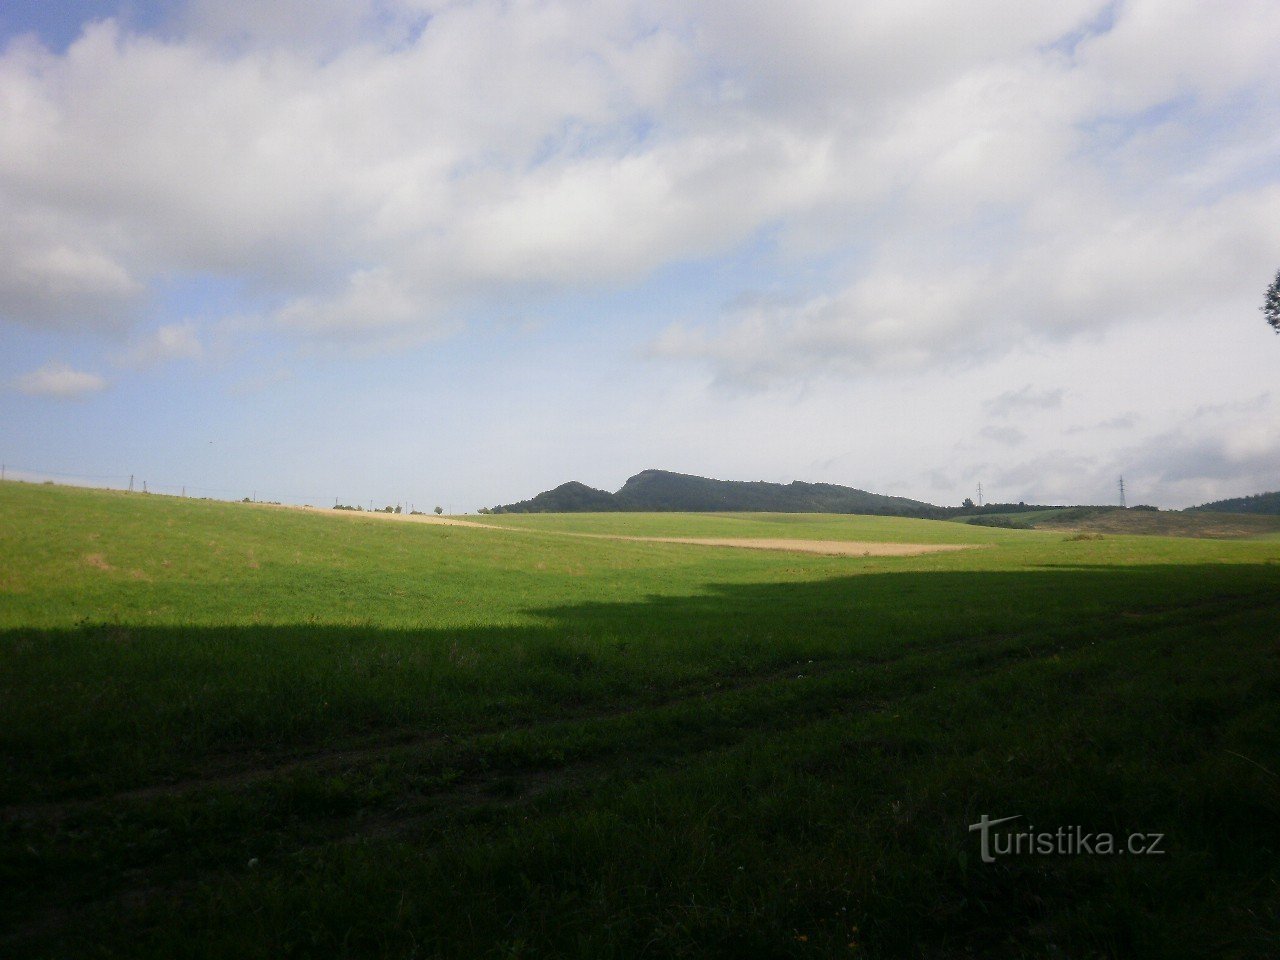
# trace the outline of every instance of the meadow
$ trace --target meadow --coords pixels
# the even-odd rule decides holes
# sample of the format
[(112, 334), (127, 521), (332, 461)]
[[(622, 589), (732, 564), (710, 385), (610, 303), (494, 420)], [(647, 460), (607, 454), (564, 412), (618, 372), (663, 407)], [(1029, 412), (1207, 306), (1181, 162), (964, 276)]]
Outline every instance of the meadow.
[[(478, 518), (496, 529), (379, 520), (330, 510), (297, 510), (6, 482), (0, 489), (0, 954), (16, 957), (1273, 957), (1280, 937), (1280, 539), (1185, 539), (974, 527), (938, 521), (811, 515), (511, 515)], [(1053, 829), (1161, 834), (1161, 853), (1141, 856), (1026, 853), (983, 862), (973, 824), (986, 814)], [(813, 539), (968, 545), (972, 549), (916, 556), (846, 557), (610, 539), (610, 535)]]

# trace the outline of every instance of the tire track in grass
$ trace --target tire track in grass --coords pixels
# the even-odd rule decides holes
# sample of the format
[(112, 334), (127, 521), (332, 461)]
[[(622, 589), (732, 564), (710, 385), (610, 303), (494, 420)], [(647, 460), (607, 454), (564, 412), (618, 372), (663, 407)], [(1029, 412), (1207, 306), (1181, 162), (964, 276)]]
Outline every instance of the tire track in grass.
[[(892, 655), (866, 653), (817, 661), (796, 661), (761, 672), (725, 674), (679, 686), (666, 696), (593, 706), (499, 725), (479, 725), (453, 731), (400, 728), (345, 742), (340, 748), (319, 747), (290, 750), (268, 757), (256, 752), (246, 765), (244, 754), (228, 753), (207, 760), (208, 765), (221, 768), (214, 773), (114, 791), (93, 798), (13, 804), (0, 809), (0, 823), (30, 820), (58, 821), (74, 815), (116, 804), (182, 797), (210, 790), (246, 788), (265, 781), (308, 772), (320, 774), (367, 764), (424, 748), (459, 744), (484, 736), (526, 733), (550, 726), (624, 717), (759, 687), (788, 678), (799, 668), (808, 677), (822, 677), (852, 666), (877, 667), (934, 654), (972, 641), (968, 636), (959, 635), (920, 646), (906, 648)], [(1105, 612), (1092, 638), (1112, 629), (1130, 635), (1163, 629), (1171, 615), (1207, 612), (1221, 607), (1221, 614), (1204, 618), (1205, 626), (1226, 616), (1273, 605), (1267, 600), (1241, 604), (1239, 596), (1206, 597), (1140, 612)], [(983, 646), (1025, 639), (1026, 633), (982, 636)], [(1032, 644), (1011, 650), (996, 650), (993, 663), (1038, 648)], [(1042, 640), (1039, 646), (1057, 646), (1058, 640)]]
[[(561, 713), (553, 717), (544, 716), (498, 726), (475, 726), (452, 732), (402, 728), (354, 741), (339, 749), (321, 748), (285, 752), (269, 759), (256, 755), (257, 762), (247, 766), (235, 761), (243, 759), (243, 754), (231, 754), (221, 758), (226, 767), (215, 773), (115, 791), (91, 798), (18, 804), (0, 808), (0, 822), (31, 820), (55, 821), (113, 804), (181, 797), (209, 790), (249, 787), (262, 781), (308, 771), (320, 773), (377, 761), (400, 752), (464, 742), (478, 737), (526, 732), (563, 723), (612, 719), (757, 687), (785, 679), (797, 669), (809, 668), (808, 677), (829, 673), (858, 662), (872, 666), (873, 659), (851, 658), (805, 663), (795, 662), (761, 673), (721, 674), (712, 686), (684, 686), (667, 696)], [(209, 765), (220, 766), (217, 758)]]
[[(576, 794), (612, 779), (630, 784), (731, 751), (760, 733), (783, 735), (842, 716), (867, 719), (935, 695), (917, 682), (937, 675), (939, 653), (944, 656), (958, 644), (950, 641), (884, 660), (892, 675), (841, 682), (842, 673), (856, 673), (868, 663), (847, 659), (830, 662), (793, 679), (804, 682), (787, 690), (794, 665), (726, 687), (710, 688), (668, 701), (471, 736), (457, 745), (470, 754), (451, 758), (465, 769), (443, 782), (390, 795), (385, 803), (347, 813), (308, 816), (261, 830), (262, 846), (277, 848), (268, 855), (267, 870), (276, 859), (335, 845), (393, 841), (411, 836), (421, 839), (432, 827), (466, 827), (472, 817), (509, 810), (561, 794)], [(226, 862), (192, 862), (181, 848), (128, 873), (137, 880), (127, 888), (89, 899), (37, 909), (0, 941), (11, 946), (26, 944), (84, 920), (111, 916), (161, 898), (180, 898), (186, 891), (238, 875)], [(999, 639), (1000, 649), (987, 648), (988, 654), (964, 673), (976, 682), (1092, 641), (1081, 635), (1077, 645), (1051, 639), (1033, 646), (1021, 634)], [(519, 751), (505, 758), (497, 748), (508, 735), (544, 732), (541, 755), (523, 759)], [(1145, 625), (1129, 624), (1117, 637), (1138, 637), (1180, 627), (1167, 621)], [(1237, 605), (1200, 620), (1202, 628), (1242, 615)], [(780, 695), (753, 700), (756, 687), (777, 683)], [(867, 682), (880, 689), (889, 681), (893, 696), (868, 697)], [(404, 784), (413, 784), (414, 769), (396, 771)], [(245, 838), (227, 834), (228, 846)], [(637, 742), (648, 749), (635, 753)], [(150, 799), (163, 802), (164, 793)]]

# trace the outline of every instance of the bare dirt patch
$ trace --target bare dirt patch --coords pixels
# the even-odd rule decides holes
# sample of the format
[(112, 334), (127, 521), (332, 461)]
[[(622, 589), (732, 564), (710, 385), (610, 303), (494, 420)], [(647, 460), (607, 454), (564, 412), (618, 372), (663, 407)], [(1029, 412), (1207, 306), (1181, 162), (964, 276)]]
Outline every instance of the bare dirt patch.
[(85, 554), (82, 559), (85, 564), (96, 569), (106, 571), (110, 571), (115, 568), (108, 563), (104, 555), (100, 553), (92, 553), (90, 554)]
[(328, 516), (337, 516), (353, 518), (363, 518), (453, 526), (476, 527), (492, 529), (506, 529), (499, 526), (458, 519), (454, 517), (425, 514), (387, 513), (383, 511), (345, 510), (337, 510), (329, 508), (283, 504), (265, 504), (259, 503), (252, 506), (301, 511)]

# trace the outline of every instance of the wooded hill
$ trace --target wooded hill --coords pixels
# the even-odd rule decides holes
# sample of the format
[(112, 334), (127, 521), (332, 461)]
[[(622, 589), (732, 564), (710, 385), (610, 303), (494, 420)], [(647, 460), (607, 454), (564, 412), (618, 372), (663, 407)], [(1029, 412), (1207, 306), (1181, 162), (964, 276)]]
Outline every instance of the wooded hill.
[(489, 512), (496, 513), (641, 511), (646, 512), (802, 512), (866, 514), (917, 517), (941, 517), (945, 508), (907, 498), (887, 496), (834, 484), (795, 482), (788, 484), (764, 482), (725, 481), (658, 470), (646, 470), (633, 476), (615, 493), (593, 488), (573, 480), (525, 501), (493, 507)]
[(1204, 504), (1190, 509), (1198, 511), (1203, 511), (1250, 514), (1280, 515), (1280, 491), (1227, 499)]
[(726, 481), (651, 469), (631, 477), (615, 494), (572, 481), (520, 502), (493, 507), (481, 512), (496, 513), (587, 512), (772, 512), (862, 514), (938, 519), (1025, 512), (1052, 509), (1043, 505), (1013, 504), (988, 504), (983, 506), (946, 507), (907, 498), (878, 494), (842, 485), (796, 481), (789, 483)]

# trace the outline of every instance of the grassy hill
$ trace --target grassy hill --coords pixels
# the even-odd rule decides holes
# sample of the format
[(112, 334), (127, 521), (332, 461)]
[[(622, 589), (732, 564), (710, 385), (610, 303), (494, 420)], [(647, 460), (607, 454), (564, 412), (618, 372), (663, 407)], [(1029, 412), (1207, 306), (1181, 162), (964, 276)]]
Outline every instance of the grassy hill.
[(1193, 537), (1227, 539), (1272, 536), (1280, 534), (1280, 517), (1243, 514), (1110, 508), (1073, 508), (1038, 517), (1035, 521), (1037, 529), (1059, 529), (1105, 533), (1175, 537)]
[[(0, 948), (5, 957), (537, 957), (1270, 956), (1278, 934), (1280, 686), (1274, 627), (1280, 614), (1280, 542), (1114, 536), (1082, 542), (1057, 531), (1004, 530), (882, 517), (638, 514), (494, 517), (498, 529), (435, 525), (417, 520), (6, 483), (0, 483)], [(971, 826), (986, 814), (1049, 830), (1160, 834), (1157, 855), (1007, 854), (985, 864)], [(836, 557), (611, 539), (609, 535), (707, 535), (760, 536), (980, 544), (981, 549), (907, 557)]]

